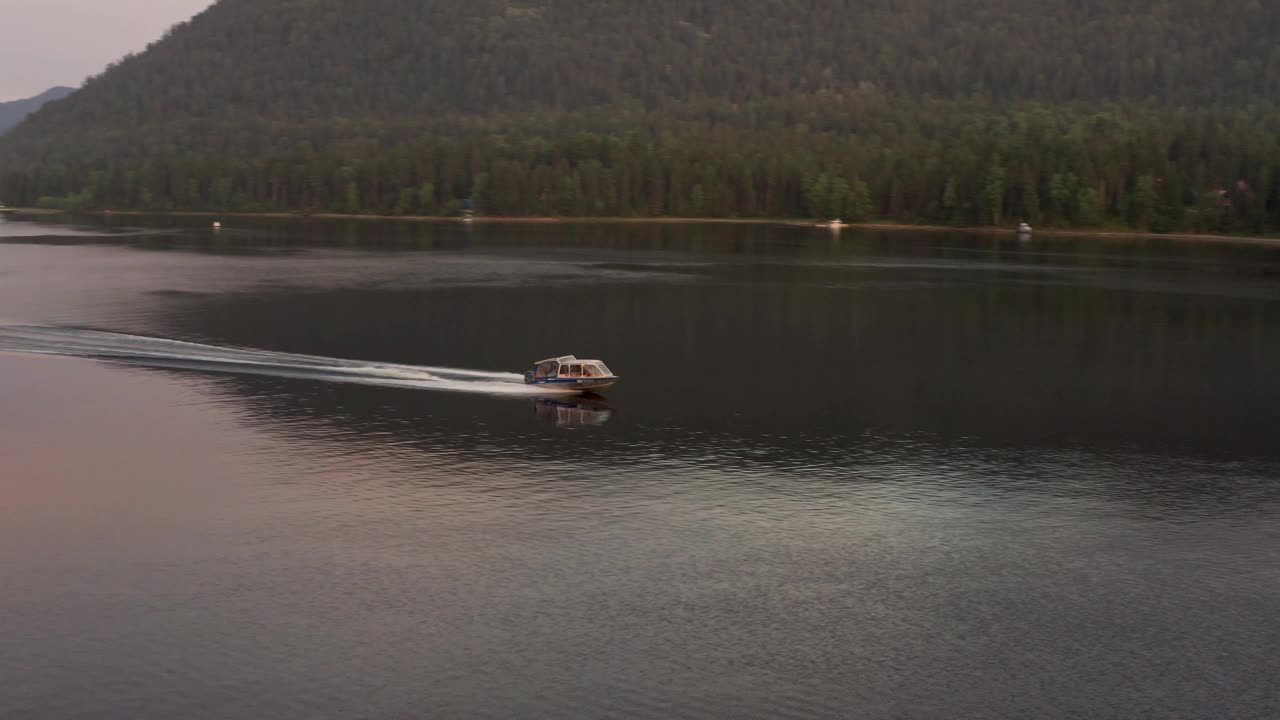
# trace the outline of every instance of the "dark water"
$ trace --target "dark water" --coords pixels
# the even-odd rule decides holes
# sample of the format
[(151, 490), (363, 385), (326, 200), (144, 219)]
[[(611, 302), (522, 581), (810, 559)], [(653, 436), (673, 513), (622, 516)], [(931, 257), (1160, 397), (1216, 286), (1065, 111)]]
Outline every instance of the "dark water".
[[(1275, 718), (1280, 710), (1280, 250), (1245, 246), (949, 235), (830, 233), (799, 228), (664, 226), (453, 227), (432, 225), (281, 223), (229, 229), (71, 229), (0, 221), (0, 718), (725, 718)], [(568, 352), (605, 359), (625, 380), (602, 400), (533, 398), (510, 378), (535, 359)]]

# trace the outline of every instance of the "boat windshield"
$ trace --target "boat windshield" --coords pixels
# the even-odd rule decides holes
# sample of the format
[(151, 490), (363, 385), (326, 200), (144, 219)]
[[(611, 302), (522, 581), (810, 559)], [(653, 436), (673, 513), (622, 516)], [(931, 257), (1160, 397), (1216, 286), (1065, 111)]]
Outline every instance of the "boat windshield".
[(535, 365), (534, 377), (539, 378), (606, 378), (614, 375), (603, 362), (583, 362), (567, 363), (562, 365), (555, 361)]

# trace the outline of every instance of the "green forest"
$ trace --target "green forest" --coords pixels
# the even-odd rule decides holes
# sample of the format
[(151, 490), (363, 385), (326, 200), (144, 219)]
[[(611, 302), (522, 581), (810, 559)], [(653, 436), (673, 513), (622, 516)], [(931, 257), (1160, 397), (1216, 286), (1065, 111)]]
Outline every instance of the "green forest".
[(441, 0), (223, 0), (142, 52), (118, 63), (66, 100), (52, 103), (0, 140), (0, 202), (65, 208), (456, 215), (466, 206), (483, 215), (538, 216), (833, 218), (964, 225), (1035, 223), (1069, 227), (1122, 226), (1155, 231), (1264, 233), (1280, 229), (1280, 16), (1255, 1), (1227, 4), (1190, 0), (660, 0), (482, 0), (465, 4)]

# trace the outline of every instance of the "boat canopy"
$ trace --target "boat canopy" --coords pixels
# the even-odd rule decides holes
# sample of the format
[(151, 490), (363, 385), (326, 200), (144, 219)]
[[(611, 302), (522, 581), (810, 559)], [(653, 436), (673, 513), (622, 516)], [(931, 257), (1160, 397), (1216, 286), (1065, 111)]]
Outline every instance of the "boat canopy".
[(613, 372), (600, 360), (582, 360), (571, 355), (540, 361), (535, 365), (534, 378), (606, 378), (613, 377)]

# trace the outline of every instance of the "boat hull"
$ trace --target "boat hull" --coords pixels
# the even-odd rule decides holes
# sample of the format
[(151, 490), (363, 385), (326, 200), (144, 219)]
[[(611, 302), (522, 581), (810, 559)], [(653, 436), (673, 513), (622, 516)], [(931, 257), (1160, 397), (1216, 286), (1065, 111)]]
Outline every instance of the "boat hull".
[(557, 392), (575, 393), (587, 393), (598, 392), (613, 387), (620, 379), (616, 377), (606, 377), (604, 378), (539, 378), (526, 381), (526, 384), (537, 387), (544, 387), (548, 390), (553, 390)]

